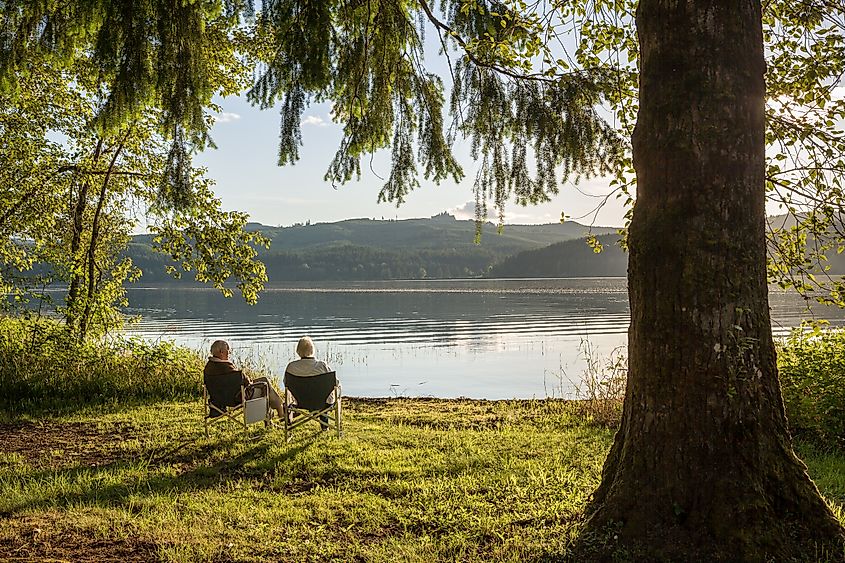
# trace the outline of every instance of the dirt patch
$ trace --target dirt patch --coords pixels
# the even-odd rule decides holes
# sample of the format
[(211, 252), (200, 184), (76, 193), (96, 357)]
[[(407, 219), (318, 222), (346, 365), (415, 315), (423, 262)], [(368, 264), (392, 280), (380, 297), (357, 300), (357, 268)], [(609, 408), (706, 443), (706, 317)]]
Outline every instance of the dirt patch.
[(4, 561), (81, 562), (147, 562), (159, 560), (157, 545), (153, 542), (139, 538), (128, 538), (118, 539), (94, 537), (81, 531), (64, 531), (57, 533), (50, 533), (33, 526), (20, 526), (15, 537), (0, 537), (0, 560)]
[(0, 440), (5, 454), (18, 454), (29, 463), (54, 467), (61, 467), (81, 465), (92, 466), (107, 465), (123, 456), (117, 446), (122, 442), (137, 437), (137, 432), (131, 424), (115, 424), (104, 426), (88, 423), (61, 423), (45, 421), (0, 424)]

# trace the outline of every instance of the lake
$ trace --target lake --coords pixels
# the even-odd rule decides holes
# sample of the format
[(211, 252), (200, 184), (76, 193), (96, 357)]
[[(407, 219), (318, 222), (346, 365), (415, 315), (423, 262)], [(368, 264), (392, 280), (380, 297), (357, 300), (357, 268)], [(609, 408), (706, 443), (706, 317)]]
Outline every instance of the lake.
[[(497, 399), (515, 398), (572, 397), (585, 365), (584, 343), (588, 341), (594, 358), (604, 359), (626, 344), (629, 315), (625, 278), (576, 278), (529, 280), (460, 280), (321, 283), (268, 286), (256, 306), (248, 306), (238, 297), (226, 299), (213, 289), (178, 286), (129, 289), (129, 313), (142, 315), (142, 320), (128, 328), (127, 333), (149, 340), (166, 339), (205, 350), (215, 338), (230, 342), (236, 362), (264, 368), (278, 377), (293, 358), (297, 338), (308, 333), (315, 341), (318, 357), (326, 360), (339, 374), (345, 395), (378, 397), (401, 396), (463, 397)], [(783, 335), (809, 315), (803, 300), (796, 295), (773, 289), (770, 294), (774, 334)], [(834, 326), (845, 325), (844, 311), (820, 306), (814, 309), (816, 318), (828, 318)]]

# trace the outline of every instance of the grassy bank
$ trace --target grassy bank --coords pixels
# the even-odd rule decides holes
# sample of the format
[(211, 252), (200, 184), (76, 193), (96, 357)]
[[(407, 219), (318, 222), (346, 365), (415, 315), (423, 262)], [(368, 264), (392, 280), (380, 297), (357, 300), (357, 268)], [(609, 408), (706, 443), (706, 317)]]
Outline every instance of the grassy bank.
[[(347, 401), (345, 438), (301, 432), (287, 445), (279, 431), (217, 431), (205, 439), (197, 402), (155, 404), (101, 413), (99, 409), (54, 419), (20, 420), (2, 425), (3, 446), (0, 462), (0, 560), (329, 561), (545, 561), (564, 557), (575, 538), (585, 502), (599, 480), (601, 465), (613, 436), (611, 429), (585, 424), (571, 404), (557, 401), (486, 402), (482, 401), (396, 400)], [(822, 492), (842, 517), (845, 500), (845, 457), (804, 448), (801, 452)]]

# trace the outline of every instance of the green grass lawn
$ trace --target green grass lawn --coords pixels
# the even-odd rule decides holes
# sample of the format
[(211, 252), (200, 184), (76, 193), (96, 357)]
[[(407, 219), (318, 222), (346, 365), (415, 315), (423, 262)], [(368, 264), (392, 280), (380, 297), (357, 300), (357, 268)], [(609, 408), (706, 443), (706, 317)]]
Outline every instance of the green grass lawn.
[[(599, 481), (601, 467), (614, 431), (586, 423), (569, 403), (554, 401), (489, 402), (485, 401), (398, 400), (345, 400), (345, 437), (315, 433), (317, 425), (299, 430), (287, 445), (280, 430), (221, 428), (204, 437), (199, 403), (174, 403), (114, 409), (105, 413), (94, 409), (61, 417), (6, 421), (0, 427), (0, 560), (135, 561), (538, 561), (558, 559), (566, 553), (575, 538), (586, 499)], [(800, 447), (813, 477), (842, 520), (845, 501), (845, 457)]]

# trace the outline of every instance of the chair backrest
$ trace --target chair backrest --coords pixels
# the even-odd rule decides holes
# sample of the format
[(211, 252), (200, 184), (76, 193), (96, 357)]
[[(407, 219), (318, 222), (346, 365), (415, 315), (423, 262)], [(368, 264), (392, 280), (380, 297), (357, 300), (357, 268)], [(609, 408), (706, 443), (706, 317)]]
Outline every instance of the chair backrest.
[(285, 388), (289, 391), (296, 401), (298, 407), (312, 411), (316, 411), (324, 409), (328, 399), (337, 384), (336, 372), (332, 371), (323, 374), (311, 376), (297, 376), (286, 372), (284, 378)]
[(204, 383), (209, 395), (209, 402), (222, 409), (241, 404), (240, 397), (241, 387), (243, 379), (243, 375), (241, 370), (222, 374), (204, 375)]

